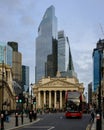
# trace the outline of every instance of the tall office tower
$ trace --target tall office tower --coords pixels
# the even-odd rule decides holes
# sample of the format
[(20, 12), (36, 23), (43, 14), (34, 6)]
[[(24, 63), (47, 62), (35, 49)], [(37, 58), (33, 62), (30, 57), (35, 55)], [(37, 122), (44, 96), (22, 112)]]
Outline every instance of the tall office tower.
[(10, 65), (12, 68), (12, 52), (13, 52), (11, 47), (6, 44), (8, 43), (0, 42), (0, 63), (5, 63), (3, 64)]
[(67, 72), (68, 68), (69, 58), (69, 42), (67, 37), (65, 36), (64, 31), (59, 31), (58, 34), (58, 71), (61, 72)]
[(18, 53), (18, 43), (14, 42), (10, 42), (6, 43), (11, 47), (12, 47), (13, 51), (12, 60), (12, 64), (13, 76), (13, 80), (16, 81), (21, 87), (22, 77), (22, 55), (19, 51)]
[(67, 35), (66, 37), (63, 30), (61, 31), (59, 31), (58, 34), (58, 70), (61, 74), (61, 76), (66, 77), (66, 76), (70, 77), (74, 77), (72, 76), (76, 77), (76, 73), (74, 72), (74, 68), (72, 58), (70, 46), (69, 41)]
[(104, 47), (104, 39), (101, 40), (101, 38), (97, 43), (97, 45), (95, 49), (93, 49), (93, 90), (94, 92), (98, 90), (97, 89), (99, 86), (100, 79), (100, 75), (101, 69), (100, 71), (101, 67), (101, 63), (100, 63), (102, 59)]
[(29, 92), (29, 66), (22, 65), (22, 87), (23, 91), (28, 92)]
[(92, 103), (92, 82), (88, 84), (88, 103)]
[(46, 11), (40, 24), (38, 28), (38, 37), (36, 39), (36, 61), (35, 74), (36, 72), (35, 77), (35, 82), (39, 81), (42, 77), (46, 77), (48, 76), (55, 77), (57, 72), (57, 19), (55, 15), (55, 10), (54, 6), (50, 6)]

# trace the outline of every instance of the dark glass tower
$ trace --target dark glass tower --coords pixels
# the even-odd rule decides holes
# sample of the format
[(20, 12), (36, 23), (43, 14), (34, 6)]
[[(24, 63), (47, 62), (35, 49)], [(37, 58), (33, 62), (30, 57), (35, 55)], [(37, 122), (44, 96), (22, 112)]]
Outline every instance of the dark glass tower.
[(29, 66), (22, 65), (22, 85), (23, 89), (22, 87), (23, 91), (28, 92), (29, 92)]
[(97, 46), (93, 51), (93, 91), (96, 91), (99, 86), (99, 84), (100, 80), (99, 82), (100, 78), (99, 76), (100, 70), (100, 66), (101, 68), (100, 63), (100, 54), (101, 56), (101, 60), (102, 58), (104, 47), (104, 40), (100, 40), (97, 42)]
[(99, 54), (98, 49), (94, 49), (93, 54), (93, 89), (95, 92), (98, 87), (99, 85)]
[(7, 44), (12, 47), (13, 51), (19, 52), (18, 51), (18, 44), (19, 43), (15, 42), (11, 41), (13, 42), (8, 42)]
[(35, 82), (39, 81), (42, 77), (46, 77), (49, 76), (53, 77), (56, 76), (57, 70), (57, 19), (55, 15), (55, 10), (54, 6), (50, 6), (46, 11), (40, 24), (38, 28), (38, 37), (36, 39), (36, 61), (35, 74), (36, 72), (35, 78)]

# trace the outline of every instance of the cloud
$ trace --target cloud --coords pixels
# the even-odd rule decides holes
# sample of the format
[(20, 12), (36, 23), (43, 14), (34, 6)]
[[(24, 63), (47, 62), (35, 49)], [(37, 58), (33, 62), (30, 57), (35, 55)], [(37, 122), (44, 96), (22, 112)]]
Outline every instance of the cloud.
[(92, 54), (93, 50), (96, 46), (96, 42), (98, 41), (101, 36), (104, 37), (99, 26), (99, 22), (104, 27), (103, 23), (104, 19), (102, 13), (103, 11), (104, 13), (104, 7), (103, 9), (104, 2), (102, 1), (98, 2), (98, 0), (89, 0), (85, 1), (81, 0), (77, 3), (75, 1), (71, 0), (58, 1), (54, 0), (48, 1), (50, 0), (44, 0), (44, 2), (43, 2), (39, 0), (1, 0), (0, 3), (0, 41), (4, 42), (13, 41), (18, 42), (19, 46), (19, 50), (22, 54), (23, 60), (23, 64), (26, 65), (30, 66), (30, 79), (33, 83), (34, 81), (35, 69), (35, 41), (38, 30), (39, 23), (40, 23), (45, 12), (48, 7), (53, 4), (55, 7), (55, 12), (56, 16), (58, 19), (58, 30), (64, 30), (69, 39), (75, 70), (76, 71), (81, 82), (83, 82), (87, 85), (91, 80), (92, 82)]

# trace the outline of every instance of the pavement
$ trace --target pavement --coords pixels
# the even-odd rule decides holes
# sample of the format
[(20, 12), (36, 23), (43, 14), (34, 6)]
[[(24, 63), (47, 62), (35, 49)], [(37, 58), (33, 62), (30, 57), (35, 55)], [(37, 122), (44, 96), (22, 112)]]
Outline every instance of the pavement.
[[(15, 130), (16, 128), (19, 128), (33, 123), (39, 121), (39, 118), (36, 118), (36, 120), (32, 119), (32, 122), (31, 123), (29, 117), (26, 116), (25, 114), (23, 115), (23, 124), (22, 124), (21, 116), (18, 116), (18, 126), (16, 126), (16, 118), (14, 114), (10, 116), (10, 119), (9, 122), (4, 122), (4, 130)], [(1, 124), (0, 124), (1, 125)], [(0, 127), (1, 127), (1, 126)]]
[[(96, 130), (96, 119), (95, 117), (94, 122), (92, 125), (91, 130)], [(102, 118), (102, 130), (104, 130), (104, 118)]]
[[(89, 123), (86, 129), (87, 130), (96, 130), (96, 121), (97, 119), (95, 117), (94, 122), (90, 123), (92, 122)], [(102, 130), (104, 130), (104, 118), (102, 118)]]

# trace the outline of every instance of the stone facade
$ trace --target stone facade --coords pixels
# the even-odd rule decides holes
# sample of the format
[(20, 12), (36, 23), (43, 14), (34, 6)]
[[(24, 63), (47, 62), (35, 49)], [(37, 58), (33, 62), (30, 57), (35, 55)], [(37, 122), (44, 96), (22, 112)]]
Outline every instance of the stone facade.
[(49, 78), (42, 78), (38, 83), (33, 85), (32, 87), (33, 89), (34, 95), (36, 98), (36, 106), (34, 106), (38, 109), (39, 107), (39, 109), (43, 109), (47, 107), (48, 108), (63, 109), (65, 106), (65, 95), (68, 90), (72, 91), (75, 90), (81, 92), (83, 95), (84, 91), (83, 83), (79, 83), (78, 79), (73, 77), (74, 78), (69, 78), (65, 77), (67, 78), (57, 77), (53, 78), (47, 77)]
[(10, 66), (4, 64), (0, 64), (0, 110), (4, 110), (8, 109), (9, 110), (14, 110), (16, 106), (15, 95), (12, 85), (12, 70)]

